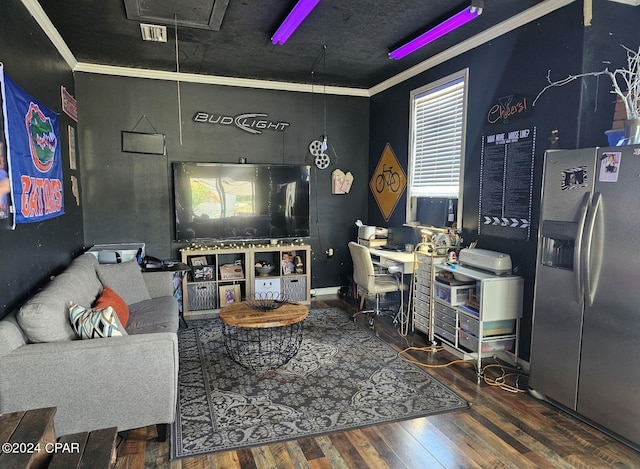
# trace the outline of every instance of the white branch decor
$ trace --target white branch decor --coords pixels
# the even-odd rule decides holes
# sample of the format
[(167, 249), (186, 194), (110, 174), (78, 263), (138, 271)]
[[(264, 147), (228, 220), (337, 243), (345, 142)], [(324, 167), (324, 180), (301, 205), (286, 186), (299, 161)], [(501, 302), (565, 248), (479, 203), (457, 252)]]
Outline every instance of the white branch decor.
[[(617, 69), (613, 72), (607, 69), (597, 72), (592, 72), (575, 75), (571, 75), (561, 80), (555, 81), (551, 81), (550, 74), (550, 69), (547, 74), (547, 80), (549, 84), (543, 88), (533, 101), (533, 107), (544, 92), (550, 88), (555, 87), (562, 86), (581, 77), (606, 75), (609, 76), (612, 82), (612, 88), (611, 93), (616, 94), (620, 96), (625, 106), (626, 114), (628, 120), (640, 119), (640, 47), (637, 52), (621, 45), (627, 52), (627, 68)], [(626, 91), (622, 91), (621, 84), (626, 84)]]

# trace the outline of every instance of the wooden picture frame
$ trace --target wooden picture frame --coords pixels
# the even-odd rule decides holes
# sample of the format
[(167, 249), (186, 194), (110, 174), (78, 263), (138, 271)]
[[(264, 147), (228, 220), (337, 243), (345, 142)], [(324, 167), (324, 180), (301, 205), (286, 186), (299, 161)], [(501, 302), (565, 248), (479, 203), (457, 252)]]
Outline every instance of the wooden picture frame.
[(196, 257), (190, 257), (189, 260), (192, 267), (208, 266), (208, 262), (206, 256), (198, 256)]
[(220, 307), (223, 307), (233, 303), (237, 303), (242, 301), (241, 296), (240, 284), (234, 284), (232, 285), (223, 285), (219, 286), (219, 295)]

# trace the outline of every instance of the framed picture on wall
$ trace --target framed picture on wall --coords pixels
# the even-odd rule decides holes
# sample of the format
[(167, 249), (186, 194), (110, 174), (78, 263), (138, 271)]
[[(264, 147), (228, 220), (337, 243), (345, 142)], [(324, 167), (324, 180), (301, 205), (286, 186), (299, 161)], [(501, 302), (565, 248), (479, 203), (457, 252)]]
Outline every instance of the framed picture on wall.
[(69, 153), (69, 167), (72, 171), (77, 169), (77, 164), (76, 141), (76, 135), (75, 128), (68, 124), (68, 135), (69, 143), (68, 141)]
[(206, 266), (208, 263), (206, 256), (199, 256), (197, 257), (190, 257), (189, 259), (192, 267)]
[(220, 308), (221, 307), (237, 302), (241, 302), (241, 294), (240, 285), (234, 284), (236, 285), (224, 285), (219, 287)]

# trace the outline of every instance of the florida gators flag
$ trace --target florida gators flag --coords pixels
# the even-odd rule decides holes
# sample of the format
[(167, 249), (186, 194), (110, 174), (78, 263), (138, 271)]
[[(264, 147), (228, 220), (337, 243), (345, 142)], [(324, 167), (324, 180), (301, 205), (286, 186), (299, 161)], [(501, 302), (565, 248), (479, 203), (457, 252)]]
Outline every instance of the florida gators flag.
[(14, 224), (38, 222), (64, 214), (64, 204), (62, 178), (62, 167), (58, 115), (30, 96), (5, 75), (4, 70), (0, 65), (0, 80), (2, 99), (4, 130), (14, 216)]

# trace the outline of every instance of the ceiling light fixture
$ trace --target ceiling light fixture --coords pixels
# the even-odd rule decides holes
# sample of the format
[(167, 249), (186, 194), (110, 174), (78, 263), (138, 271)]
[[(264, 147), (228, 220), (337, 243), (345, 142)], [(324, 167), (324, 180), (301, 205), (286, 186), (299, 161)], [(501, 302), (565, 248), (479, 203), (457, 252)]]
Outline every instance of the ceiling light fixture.
[(319, 2), (321, 0), (299, 0), (274, 34), (271, 39), (273, 44), (283, 45), (289, 38), (302, 22)]
[(419, 36), (389, 53), (389, 59), (398, 60), (408, 55), (463, 25), (476, 18), (482, 13), (484, 0), (472, 0), (472, 4), (460, 12), (452, 16), (428, 31)]

